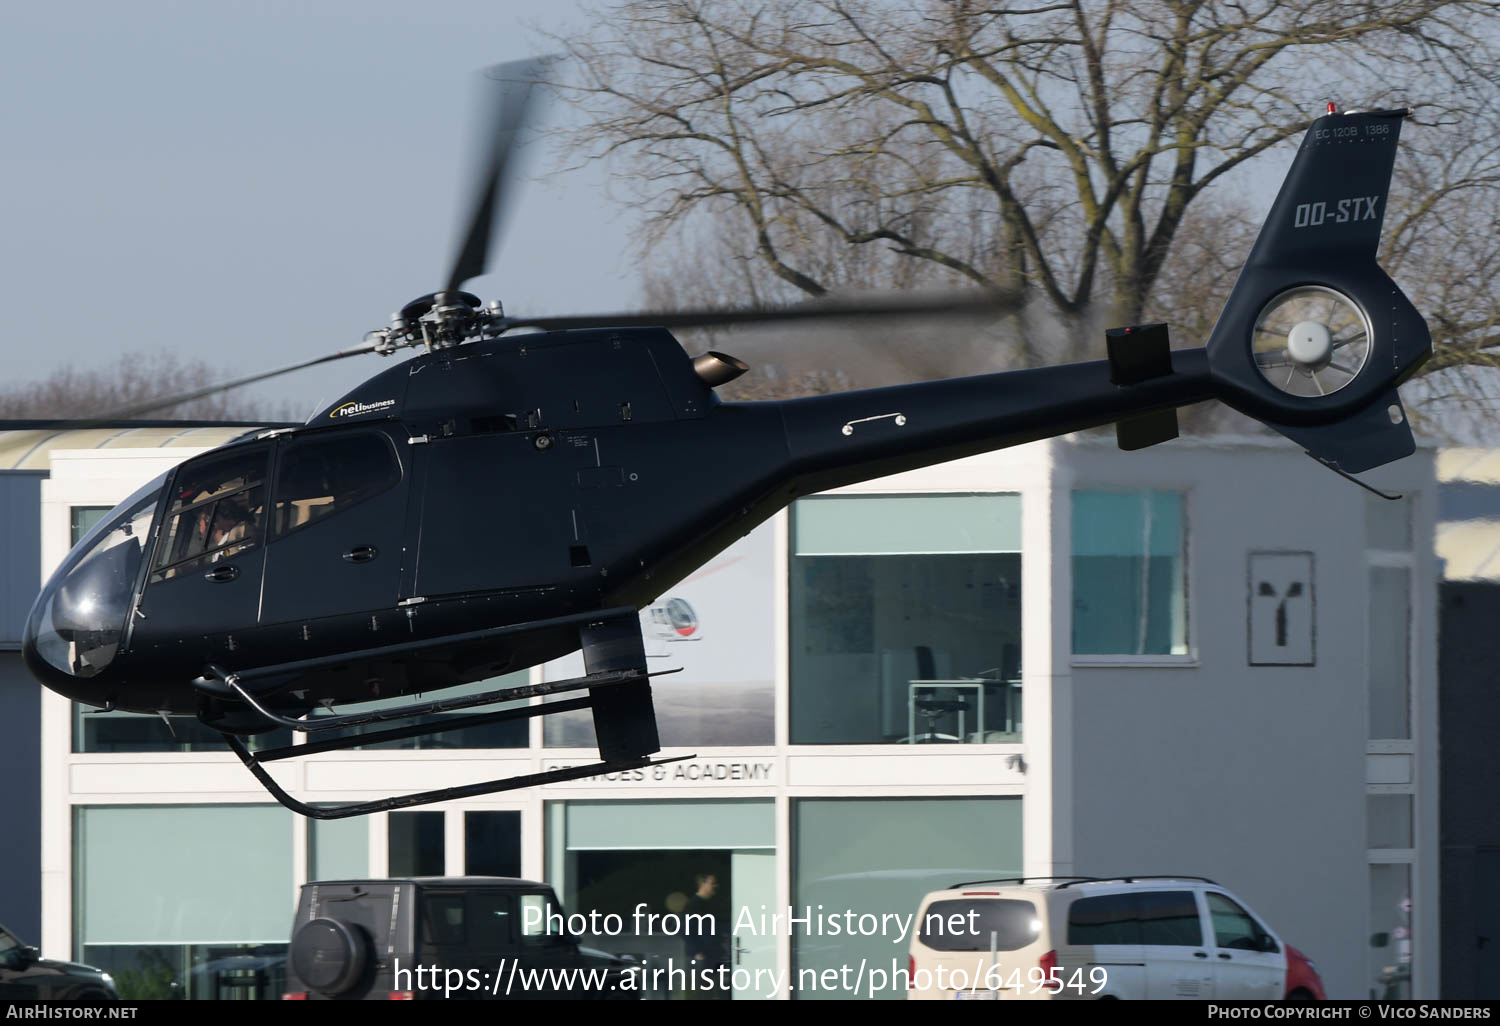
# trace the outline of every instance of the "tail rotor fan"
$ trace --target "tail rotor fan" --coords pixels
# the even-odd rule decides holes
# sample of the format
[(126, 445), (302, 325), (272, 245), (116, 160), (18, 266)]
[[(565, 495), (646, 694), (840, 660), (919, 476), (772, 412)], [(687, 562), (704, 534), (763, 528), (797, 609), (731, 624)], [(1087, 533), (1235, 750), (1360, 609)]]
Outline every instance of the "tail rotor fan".
[(1252, 349), (1256, 365), (1263, 377), (1279, 391), (1296, 397), (1314, 398), (1333, 394), (1353, 381), (1368, 361), (1372, 342), (1370, 323), (1358, 305), (1347, 295), (1325, 286), (1300, 286), (1281, 293), (1268, 302), (1257, 317), (1252, 335)]

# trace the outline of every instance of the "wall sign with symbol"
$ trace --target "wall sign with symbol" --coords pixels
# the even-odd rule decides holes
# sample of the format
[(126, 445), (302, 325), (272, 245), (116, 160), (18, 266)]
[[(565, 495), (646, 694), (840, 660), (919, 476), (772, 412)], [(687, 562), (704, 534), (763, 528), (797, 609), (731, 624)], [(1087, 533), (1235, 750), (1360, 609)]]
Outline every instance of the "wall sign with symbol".
[(1315, 634), (1314, 557), (1312, 552), (1251, 552), (1248, 558), (1248, 663), (1253, 666), (1315, 666)]

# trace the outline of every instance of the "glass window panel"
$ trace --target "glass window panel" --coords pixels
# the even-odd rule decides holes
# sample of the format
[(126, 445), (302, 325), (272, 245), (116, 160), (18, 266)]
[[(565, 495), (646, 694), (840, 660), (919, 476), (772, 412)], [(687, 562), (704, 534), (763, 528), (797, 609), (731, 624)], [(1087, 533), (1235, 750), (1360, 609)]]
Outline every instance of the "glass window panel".
[(397, 484), (400, 479), (400, 466), (388, 436), (378, 432), (362, 432), (350, 435), (308, 439), (291, 443), (282, 454), (277, 475), (273, 522), (276, 534), (285, 534), (371, 497)]
[[(529, 726), (525, 718), (470, 727), (369, 745), (356, 746), (355, 750), (405, 750), (523, 748), (529, 744)], [(527, 685), (530, 679), (528, 670), (520, 670), (497, 677), (427, 693), (419, 697), (410, 695), (340, 706), (333, 711), (315, 710), (312, 716), (345, 715), (411, 705), (420, 700), (453, 699)], [(505, 710), (525, 706), (529, 700), (524, 700), (477, 707), (382, 724), (381, 727), (427, 724), (440, 725), (445, 721), (457, 717)], [(366, 727), (340, 730), (318, 735), (320, 739), (354, 736), (380, 728)]]
[[(1011, 798), (966, 798), (958, 799), (793, 799), (793, 907), (809, 906), (825, 915), (894, 913), (904, 917), (914, 916), (925, 893), (950, 886), (956, 881), (1019, 875), (1021, 866), (1022, 800)], [(810, 935), (800, 930), (793, 938), (793, 984), (797, 998), (848, 998), (848, 993), (798, 986), (823, 972), (861, 964), (889, 966), (893, 953), (904, 953), (908, 939), (887, 935)], [(878, 998), (905, 999), (905, 983), (877, 994)]]
[(1189, 891), (1170, 891), (1158, 892), (1144, 891), (1137, 894), (1140, 923), (1140, 942), (1145, 945), (1193, 946), (1202, 944), (1202, 926), (1195, 895)]
[(434, 892), (429, 890), (423, 892), (423, 921), (424, 939), (430, 944), (449, 947), (463, 945), (468, 937), (465, 926), (466, 898), (462, 892)]
[(732, 849), (769, 848), (775, 845), (774, 803), (767, 801), (700, 801), (644, 802), (628, 801), (566, 803), (565, 842), (566, 850), (642, 850), (728, 848)]
[(1413, 847), (1412, 819), (1413, 815), (1413, 796), (1402, 794), (1390, 795), (1371, 795), (1367, 797), (1367, 847), (1373, 849), (1404, 849)]
[(122, 1000), (133, 1001), (176, 999), (205, 1000), (277, 1000), (286, 990), (286, 942), (261, 944), (141, 945), (85, 944), (82, 949), (82, 961), (112, 974)]
[[(775, 646), (767, 642), (775, 634), (778, 567), (774, 555), (774, 526), (766, 523), (742, 538), (641, 611), (640, 620), (648, 669), (677, 671), (652, 679), (652, 691), (661, 745), (692, 750), (721, 746), (769, 746), (775, 742), (775, 681), (777, 670)], [(596, 742), (591, 711), (581, 710), (544, 717), (543, 740), (547, 747), (594, 749)], [(545, 664), (545, 679), (560, 680), (584, 674), (583, 658), (576, 654)], [(576, 698), (571, 692), (554, 696), (559, 702)]]
[(103, 519), (110, 511), (112, 507), (104, 506), (76, 506), (71, 508), (71, 545), (76, 545), (89, 530)]
[(263, 528), (265, 500), (264, 478), (268, 449), (236, 452), (184, 467), (174, 480), (168, 520), (162, 532), (155, 560), (157, 568), (152, 580), (165, 580), (231, 556), (257, 545)]
[(1140, 923), (1135, 893), (1098, 896), (1078, 899), (1069, 907), (1068, 944), (1073, 945), (1122, 944), (1137, 945), (1141, 943)]
[(1007, 553), (792, 557), (790, 588), (790, 732), (794, 744), (893, 743), (943, 743), (1019, 741), (1021, 733), (1021, 555)]
[(1368, 684), (1370, 739), (1405, 739), (1410, 737), (1409, 692), (1410, 571), (1397, 567), (1371, 567), (1369, 573)]
[(465, 813), (465, 875), (520, 877), (521, 843), (521, 815), (519, 811), (471, 811)]
[(1408, 496), (1392, 501), (1368, 493), (1364, 497), (1364, 516), (1366, 532), (1366, 547), (1373, 550), (1404, 552), (1411, 550), (1411, 502)]
[(439, 811), (391, 812), (388, 818), (388, 872), (391, 877), (429, 876), (442, 876), (445, 872), (444, 812)]
[(1371, 997), (1378, 999), (1403, 1000), (1411, 997), (1410, 984), (1413, 955), (1411, 932), (1411, 865), (1403, 863), (1390, 864), (1374, 864), (1369, 867), (1371, 945), (1369, 949), (1368, 978), (1376, 982)]
[(1040, 923), (1036, 907), (1032, 902), (1012, 899), (957, 899), (931, 903), (917, 927), (921, 940), (927, 947), (941, 951), (1014, 951), (1026, 946), (1036, 940)]
[(493, 948), (506, 947), (513, 944), (516, 926), (516, 895), (509, 893), (481, 889), (468, 892), (469, 944), (477, 948)]
[(1215, 936), (1215, 942), (1218, 947), (1238, 950), (1272, 952), (1277, 950), (1275, 943), (1253, 917), (1235, 902), (1223, 895), (1209, 892), (1205, 895)]
[(1187, 653), (1185, 529), (1182, 494), (1173, 492), (1074, 491), (1072, 498), (1073, 653), (1081, 655), (1166, 655)]
[(292, 813), (277, 806), (181, 806), (84, 806), (77, 810), (75, 835), (78, 944), (135, 945), (285, 942), (295, 907), (292, 850)]
[(308, 820), (308, 848), (309, 880), (316, 881), (365, 878), (369, 875), (369, 837), (368, 820), (362, 816), (335, 820)]
[[(222, 734), (200, 722), (194, 715), (172, 715), (166, 723), (160, 715), (87, 709), (75, 703), (73, 707), (73, 751), (81, 753), (154, 752), (224, 752), (226, 748)], [(286, 727), (242, 738), (251, 752), (292, 744), (292, 732)]]
[(793, 552), (797, 555), (861, 555), (930, 552), (1021, 552), (1021, 505), (1018, 493), (926, 496), (846, 496), (805, 499), (796, 503), (793, 524)]

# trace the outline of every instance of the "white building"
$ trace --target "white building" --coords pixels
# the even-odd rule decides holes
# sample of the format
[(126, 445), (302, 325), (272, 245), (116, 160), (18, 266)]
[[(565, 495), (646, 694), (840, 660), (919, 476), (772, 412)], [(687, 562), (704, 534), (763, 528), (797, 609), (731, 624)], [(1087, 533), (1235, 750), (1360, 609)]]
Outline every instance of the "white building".
[[(1043, 441), (801, 500), (672, 590), (697, 617), (662, 606), (643, 615), (654, 666), (685, 668), (654, 685), (664, 745), (694, 760), (643, 771), (346, 820), (310, 822), (273, 804), (236, 759), (196, 725), (114, 713), (85, 715), (51, 692), (43, 702), (43, 952), (108, 967), (129, 991), (148, 997), (187, 977), (195, 997), (246, 989), (273, 997), (298, 885), (309, 879), (416, 874), (512, 873), (552, 882), (571, 912), (677, 911), (701, 874), (718, 876), (725, 914), (823, 906), (825, 913), (912, 913), (922, 892), (962, 880), (1015, 875), (1196, 874), (1224, 883), (1319, 966), (1330, 997), (1366, 998), (1382, 965), (1409, 965), (1412, 996), (1436, 997), (1438, 960), (1433, 455), (1427, 450), (1366, 477), (1404, 500), (1388, 502), (1333, 474), (1281, 441), (1177, 442), (1127, 454), (1101, 439)], [(594, 761), (586, 715), (569, 714), (439, 737), (443, 747), (325, 753), (272, 769), (301, 800), (336, 804)], [(80, 509), (110, 506), (183, 455), (120, 449), (55, 453), (42, 497), (43, 566), (50, 571), (68, 550)], [(906, 968), (902, 936), (768, 936), (742, 929), (732, 938), (737, 966), (780, 970), (800, 997), (853, 996), (799, 985), (825, 969), (843, 967)], [(597, 936), (597, 945), (623, 951), (681, 952), (673, 937)], [(573, 675), (577, 657), (531, 671), (534, 677)]]

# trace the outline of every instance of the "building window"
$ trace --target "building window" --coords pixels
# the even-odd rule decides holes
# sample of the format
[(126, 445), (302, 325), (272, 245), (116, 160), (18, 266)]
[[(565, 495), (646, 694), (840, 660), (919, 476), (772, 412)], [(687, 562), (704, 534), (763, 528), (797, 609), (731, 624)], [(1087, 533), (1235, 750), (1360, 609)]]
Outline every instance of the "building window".
[(358, 879), (369, 876), (369, 820), (362, 817), (328, 820), (309, 820), (307, 826), (308, 881)]
[[(367, 745), (357, 746), (353, 750), (375, 751), (454, 749), (492, 749), (525, 748), (529, 742), (529, 727), (525, 718), (477, 725)], [(423, 699), (458, 699), (523, 686), (529, 683), (529, 670), (520, 670), (497, 677), (446, 688), (422, 696)], [(458, 709), (454, 711), (398, 720), (400, 726), (421, 725), (436, 727), (461, 717), (503, 711), (526, 706), (529, 701), (522, 700)], [(401, 707), (413, 704), (413, 696), (405, 696), (340, 706), (332, 711), (315, 710), (312, 717), (347, 715)], [(378, 728), (364, 727), (339, 729), (318, 735), (319, 739), (356, 737)]]
[(1012, 494), (835, 497), (801, 500), (793, 506), (790, 581), (790, 739), (794, 744), (1010, 742), (1020, 739), (1021, 593), (1020, 496)]
[[(769, 746), (775, 744), (775, 709), (776, 647), (768, 642), (775, 635), (777, 568), (774, 554), (775, 528), (768, 523), (750, 532), (641, 610), (640, 619), (647, 668), (652, 671), (673, 671), (654, 678), (651, 688), (662, 747), (688, 748)], [(545, 716), (542, 727), (546, 747), (596, 749), (592, 711), (579, 710)], [(560, 680), (584, 675), (584, 658), (577, 652), (544, 665), (544, 680)], [(551, 700), (568, 701), (578, 697), (574, 692), (552, 695)]]
[[(775, 804), (770, 800), (668, 800), (547, 802), (547, 880), (554, 885), (568, 913), (596, 914), (593, 921), (604, 925), (606, 916), (617, 915), (619, 927), (579, 937), (589, 947), (626, 954), (658, 973), (646, 982), (652, 997), (755, 999), (773, 996), (769, 982), (776, 969), (778, 936), (765, 925), (776, 906)], [(684, 974), (668, 975), (668, 969), (687, 965), (692, 958), (741, 970), (741, 988), (728, 992), (685, 986)]]
[(1414, 794), (1372, 794), (1367, 796), (1367, 849), (1410, 849), (1414, 847), (1413, 834), (1413, 808)]
[(1410, 863), (1377, 863), (1369, 866), (1370, 894), (1370, 940), (1368, 972), (1375, 986), (1369, 997), (1381, 1000), (1404, 1000), (1410, 998), (1413, 954), (1412, 934), (1411, 867)]
[(444, 813), (440, 811), (422, 811), (418, 812), (391, 812), (388, 818), (388, 871), (390, 877), (444, 876), (446, 867)]
[[(802, 916), (804, 907), (823, 917), (874, 916), (877, 922), (890, 913), (905, 918), (915, 914), (925, 894), (960, 882), (1020, 876), (1022, 852), (1022, 799), (988, 798), (793, 799), (792, 905)], [(792, 936), (792, 996), (801, 999), (853, 997), (847, 990), (821, 988), (816, 981), (834, 979), (848, 966), (890, 967), (894, 953), (904, 968), (907, 938), (880, 931), (830, 934), (800, 929)], [(905, 999), (906, 983), (894, 978), (874, 998)]]
[(285, 958), (293, 911), (292, 813), (275, 806), (94, 806), (75, 809), (75, 939), (79, 960), (111, 972), (123, 999), (276, 999), (285, 989)]
[(521, 813), (517, 811), (466, 811), (464, 815), (465, 837), (465, 875), (521, 877)]
[(1368, 692), (1369, 724), (1369, 740), (1411, 738), (1410, 725), (1410, 571), (1407, 567), (1378, 565), (1369, 567)]
[(1183, 494), (1177, 492), (1083, 490), (1072, 493), (1072, 520), (1073, 654), (1088, 656), (1168, 656), (1188, 654), (1186, 583), (1186, 529)]
[(70, 545), (75, 547), (83, 536), (106, 516), (111, 511), (112, 507), (106, 506), (71, 506)]

